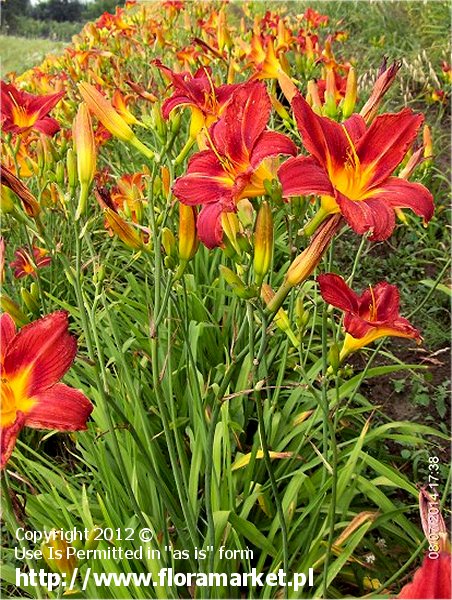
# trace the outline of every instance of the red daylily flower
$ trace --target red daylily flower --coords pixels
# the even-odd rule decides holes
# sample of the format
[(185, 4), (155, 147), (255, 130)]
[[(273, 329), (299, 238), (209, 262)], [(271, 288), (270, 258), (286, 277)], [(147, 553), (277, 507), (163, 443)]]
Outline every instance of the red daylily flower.
[(0, 318), (1, 346), (0, 356), (1, 378), (1, 452), (0, 468), (4, 467), (12, 452), (18, 435), (23, 426), (64, 431), (86, 430), (86, 422), (93, 409), (92, 404), (82, 392), (58, 382), (73, 363), (77, 348), (76, 340), (68, 331), (68, 315), (66, 311), (57, 311), (25, 326), (17, 334), (14, 322), (10, 315), (5, 312)]
[(398, 596), (399, 599), (447, 599), (451, 598), (451, 553), (442, 551), (436, 559), (430, 558), (427, 554), (421, 566), (415, 573), (412, 582), (404, 586)]
[(221, 222), (222, 213), (236, 212), (239, 199), (256, 197), (264, 193), (263, 180), (273, 180), (276, 169), (270, 158), (282, 154), (295, 155), (296, 148), (292, 141), (281, 133), (265, 130), (271, 111), (271, 102), (264, 84), (257, 82), (249, 82), (236, 90), (221, 119), (211, 127), (209, 134), (209, 144), (210, 148), (196, 154), (190, 159), (186, 175), (177, 179), (173, 187), (173, 192), (180, 201), (188, 205), (204, 205), (199, 215), (197, 224), (199, 238), (209, 249), (221, 245), (223, 232)]
[(21, 278), (30, 275), (36, 277), (36, 269), (42, 268), (49, 265), (51, 262), (51, 257), (47, 256), (49, 252), (45, 249), (34, 246), (32, 247), (33, 255), (33, 260), (31, 256), (29, 249), (24, 247), (17, 249), (14, 254), (16, 257), (14, 261), (10, 262), (10, 267), (14, 269), (14, 278)]
[(317, 280), (319, 284), (322, 297), (326, 302), (345, 312), (344, 327), (347, 332), (341, 354), (341, 360), (350, 353), (367, 345), (377, 339), (387, 336), (421, 339), (419, 331), (412, 326), (408, 320), (399, 315), (399, 293), (397, 287), (386, 282), (380, 282), (374, 287), (370, 287), (360, 295), (356, 294), (346, 283), (343, 278), (331, 273), (318, 276)]
[(332, 213), (341, 212), (350, 226), (359, 234), (372, 232), (371, 240), (384, 240), (390, 236), (395, 226), (394, 208), (410, 208), (427, 222), (431, 219), (434, 209), (432, 194), (422, 185), (391, 176), (393, 172), (403, 159), (416, 137), (423, 122), (423, 116), (414, 114), (410, 109), (403, 109), (400, 113), (380, 115), (367, 129), (363, 118), (355, 114), (342, 124), (316, 114), (299, 94), (292, 103), (297, 123), (305, 147), (312, 156), (291, 158), (280, 167), (278, 174), (285, 197), (313, 194), (322, 195), (321, 215), (325, 216)]
[(321, 26), (328, 25), (329, 17), (321, 14), (312, 8), (308, 8), (302, 16), (302, 19), (306, 20), (309, 28), (315, 29)]
[(1, 114), (2, 128), (4, 132), (23, 133), (33, 130), (39, 131), (49, 136), (53, 136), (60, 128), (58, 122), (53, 118), (48, 116), (49, 112), (59, 101), (64, 95), (64, 91), (49, 95), (35, 96), (18, 89), (13, 85), (2, 82), (1, 87), (1, 100), (2, 110)]
[(174, 89), (174, 94), (163, 102), (162, 109), (163, 118), (168, 119), (171, 112), (178, 106), (190, 106), (192, 113), (191, 134), (195, 137), (203, 127), (208, 127), (218, 119), (225, 106), (238, 86), (234, 84), (215, 87), (212, 80), (211, 68), (202, 67), (193, 75), (189, 72), (176, 73), (164, 65), (157, 59), (155, 65), (168, 76)]

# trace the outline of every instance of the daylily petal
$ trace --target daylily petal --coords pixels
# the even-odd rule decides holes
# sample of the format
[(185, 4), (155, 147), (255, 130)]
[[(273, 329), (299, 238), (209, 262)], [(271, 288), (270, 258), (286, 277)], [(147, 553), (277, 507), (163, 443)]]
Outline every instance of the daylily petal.
[(267, 157), (281, 155), (296, 155), (297, 149), (295, 145), (286, 135), (272, 131), (264, 131), (258, 139), (252, 151), (250, 159), (250, 163), (253, 168), (255, 168)]
[(14, 337), (16, 333), (16, 327), (14, 321), (11, 316), (7, 313), (3, 313), (0, 318), (0, 363), (3, 364), (4, 357), (6, 353), (7, 347)]
[(220, 202), (216, 202), (204, 206), (199, 214), (197, 222), (197, 229), (198, 237), (205, 246), (210, 249), (217, 247), (221, 244), (223, 236), (223, 232), (221, 220), (221, 215), (224, 209)]
[(343, 278), (338, 275), (331, 273), (318, 275), (317, 280), (319, 284), (322, 297), (324, 301), (344, 311), (353, 312), (357, 312), (359, 307), (359, 301), (358, 296), (346, 283)]
[(318, 162), (314, 157), (296, 157), (289, 159), (282, 164), (278, 171), (278, 177), (281, 183), (284, 197), (289, 197), (302, 195), (317, 194), (321, 195), (334, 196), (334, 191), (329, 178), (324, 168)]
[(421, 184), (407, 181), (397, 177), (390, 177), (382, 186), (382, 187), (373, 194), (373, 199), (385, 202), (394, 207), (401, 208), (410, 208), (416, 214), (423, 217), (425, 224), (432, 218), (434, 211), (434, 202), (432, 194), (426, 187)]
[[(376, 333), (376, 329), (373, 323), (370, 323), (359, 316), (357, 314), (347, 313), (344, 318), (344, 322), (343, 322), (345, 331), (350, 334), (354, 338), (360, 340), (371, 333), (371, 332)], [(368, 341), (364, 340), (361, 347), (370, 343), (372, 340)]]
[(393, 208), (373, 197), (365, 200), (357, 201), (350, 200), (344, 195), (337, 192), (336, 200), (344, 217), (352, 229), (359, 234), (363, 234), (369, 231), (373, 231), (369, 239), (372, 241), (381, 241), (387, 239), (391, 234), (395, 226), (395, 217)]
[(93, 410), (93, 406), (86, 396), (80, 391), (61, 383), (57, 383), (34, 397), (37, 402), (31, 410), (26, 416), (25, 425), (29, 427), (38, 428), (64, 430), (73, 431), (86, 429), (86, 422)]
[(27, 371), (29, 378), (27, 392), (28, 397), (34, 396), (57, 382), (66, 372), (72, 363), (76, 353), (77, 344), (75, 339), (68, 331), (68, 313), (64, 311), (57, 311), (23, 327), (7, 348), (3, 364), (5, 375), (9, 378)]
[(15, 422), (8, 426), (1, 428), (0, 445), (0, 469), (3, 469), (10, 457), (15, 445), (17, 437), (24, 425), (25, 417), (22, 413), (18, 413)]
[(234, 162), (241, 163), (247, 160), (256, 142), (266, 127), (271, 110), (271, 102), (264, 84), (257, 82), (253, 82), (243, 85), (235, 91), (222, 116), (221, 120), (213, 125), (211, 131), (215, 147), (220, 154), (231, 157)]
[(164, 120), (168, 119), (171, 112), (173, 110), (177, 107), (182, 105), (186, 106), (187, 105), (193, 105), (193, 101), (189, 97), (180, 95), (181, 96), (173, 96), (164, 101), (162, 105), (162, 113)]
[(33, 125), (33, 129), (41, 132), (49, 136), (52, 136), (60, 130), (60, 126), (58, 122), (54, 118), (50, 117), (44, 117), (39, 120)]
[(399, 310), (400, 300), (399, 291), (395, 285), (391, 285), (386, 282), (381, 282), (374, 287), (366, 289), (359, 298), (359, 315), (366, 320), (370, 317), (370, 312), (369, 307), (375, 305), (376, 313), (373, 320), (376, 322), (384, 322), (391, 321), (397, 318)]
[(194, 155), (189, 162), (186, 175), (177, 178), (173, 186), (173, 192), (178, 199), (188, 205), (192, 205), (216, 202), (223, 197), (231, 194), (233, 182), (226, 174), (220, 162), (212, 150), (206, 150)]
[(53, 109), (57, 103), (61, 100), (65, 93), (64, 91), (53, 94), (42, 96), (34, 96), (27, 94), (29, 98), (29, 111), (33, 112), (37, 111), (39, 116), (38, 115), (38, 120), (40, 119)]
[(413, 580), (402, 588), (398, 596), (399, 599), (410, 599), (414, 600), (423, 599), (447, 599), (451, 597), (451, 556), (449, 552), (441, 552), (438, 558), (433, 559), (426, 556), (420, 568), (415, 572)]
[(301, 95), (297, 95), (292, 102), (292, 106), (299, 131), (302, 137), (303, 144), (310, 154), (312, 154), (329, 172), (343, 165), (347, 158), (347, 152), (349, 144), (343, 128), (340, 124), (326, 117), (321, 117), (316, 114)]
[(373, 174), (367, 185), (371, 187), (377, 186), (387, 178), (401, 162), (415, 139), (424, 120), (422, 114), (414, 114), (411, 109), (406, 108), (398, 113), (386, 114), (376, 117), (367, 131), (358, 142), (356, 149), (363, 169), (367, 169)]
[(353, 114), (342, 124), (346, 129), (349, 136), (355, 146), (359, 140), (366, 132), (366, 123), (362, 116), (358, 114)]

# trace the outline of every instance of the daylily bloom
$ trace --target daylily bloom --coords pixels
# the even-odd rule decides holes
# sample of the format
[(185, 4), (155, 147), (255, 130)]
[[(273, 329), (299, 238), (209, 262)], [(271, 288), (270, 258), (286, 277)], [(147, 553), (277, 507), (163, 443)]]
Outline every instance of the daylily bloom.
[(260, 35), (254, 34), (251, 43), (251, 51), (249, 57), (250, 61), (245, 67), (254, 67), (255, 73), (251, 76), (251, 80), (272, 79), (277, 79), (283, 93), (290, 103), (298, 91), (289, 74), (288, 75), (289, 66), (285, 57), (281, 52), (279, 56), (276, 55), (273, 36), (267, 36), (263, 43)]
[(340, 361), (351, 353), (369, 344), (379, 338), (388, 336), (421, 339), (419, 331), (412, 326), (407, 319), (400, 316), (399, 311), (399, 293), (397, 287), (386, 282), (379, 282), (375, 287), (371, 286), (360, 295), (356, 294), (346, 283), (343, 278), (335, 274), (329, 273), (317, 277), (322, 297), (324, 301), (345, 312), (344, 325), (346, 333), (343, 347), (340, 356)]
[(76, 339), (68, 332), (68, 312), (58, 311), (25, 326), (17, 333), (14, 321), (7, 312), (0, 317), (1, 346), (0, 356), (1, 376), (1, 469), (5, 466), (13, 450), (18, 434), (24, 426), (65, 431), (86, 430), (86, 422), (93, 409), (92, 404), (82, 392), (59, 382), (73, 362), (77, 349)]
[(15, 260), (10, 263), (10, 267), (14, 269), (14, 277), (19, 278), (25, 277), (27, 275), (31, 275), (36, 278), (36, 269), (42, 268), (49, 265), (51, 263), (51, 259), (46, 249), (33, 246), (32, 249), (32, 255), (31, 257), (29, 249), (24, 247), (18, 248), (15, 252)]
[(147, 202), (144, 192), (145, 182), (145, 174), (139, 172), (131, 174), (123, 174), (117, 181), (116, 186), (111, 189), (111, 198), (115, 206), (123, 210), (126, 215), (131, 216), (133, 221), (137, 222), (141, 222), (143, 204)]
[(315, 29), (321, 26), (328, 24), (329, 18), (327, 15), (323, 15), (311, 8), (308, 8), (303, 15), (302, 18), (307, 21), (308, 27), (312, 29)]
[[(94, 190), (95, 196), (104, 213), (107, 228), (109, 231), (110, 235), (116, 234), (126, 246), (135, 250), (141, 250), (145, 249), (144, 242), (142, 238), (134, 227), (120, 216), (114, 203), (111, 197), (110, 191), (106, 188), (97, 184)], [(144, 230), (149, 231), (143, 227)]]
[(235, 89), (237, 89), (238, 85), (222, 85), (218, 87), (214, 86), (210, 68), (205, 67), (199, 68), (193, 76), (190, 72), (176, 73), (157, 60), (155, 64), (169, 78), (174, 89), (174, 94), (163, 102), (162, 109), (163, 119), (168, 119), (171, 112), (178, 106), (188, 106), (191, 110), (192, 115), (190, 129), (190, 137), (196, 137), (203, 127), (209, 128), (220, 116)]
[(1, 117), (2, 129), (5, 133), (10, 132), (18, 134), (28, 132), (31, 130), (39, 131), (49, 136), (53, 136), (60, 128), (58, 122), (53, 118), (48, 116), (48, 114), (64, 95), (64, 91), (49, 95), (35, 96), (24, 91), (17, 89), (14, 85), (1, 82)]
[(408, 584), (403, 587), (398, 597), (400, 599), (412, 600), (419, 599), (447, 599), (451, 598), (451, 554), (447, 552), (441, 552), (436, 559), (430, 558), (427, 554), (420, 568), (415, 572), (413, 580)]
[(272, 180), (276, 169), (271, 158), (281, 154), (296, 154), (296, 148), (292, 141), (281, 133), (265, 130), (271, 111), (271, 102), (264, 85), (258, 82), (249, 82), (236, 90), (221, 119), (211, 127), (209, 134), (209, 149), (197, 153), (190, 159), (186, 175), (177, 179), (173, 187), (173, 192), (180, 201), (188, 205), (204, 205), (199, 215), (197, 224), (199, 238), (209, 249), (221, 245), (223, 234), (221, 219), (222, 213), (236, 212), (239, 199), (256, 197), (265, 193), (264, 179)]
[(321, 208), (315, 220), (320, 223), (326, 215), (340, 212), (354, 231), (360, 234), (371, 232), (371, 240), (384, 240), (390, 236), (395, 226), (394, 208), (409, 208), (424, 218), (425, 223), (431, 219), (434, 209), (432, 193), (422, 185), (391, 176), (393, 172), (403, 159), (416, 137), (423, 121), (423, 116), (414, 114), (410, 109), (403, 109), (400, 113), (380, 115), (367, 129), (362, 117), (355, 114), (342, 124), (316, 114), (302, 96), (297, 94), (292, 104), (297, 123), (305, 147), (312, 156), (291, 158), (280, 167), (278, 174), (285, 197), (313, 194), (322, 195)]

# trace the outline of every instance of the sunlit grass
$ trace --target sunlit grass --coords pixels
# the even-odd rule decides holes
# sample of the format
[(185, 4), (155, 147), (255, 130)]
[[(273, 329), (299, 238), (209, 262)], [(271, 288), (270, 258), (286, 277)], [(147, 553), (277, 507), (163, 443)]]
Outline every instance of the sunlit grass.
[(58, 53), (67, 43), (44, 39), (33, 39), (20, 37), (0, 35), (0, 58), (1, 56), (0, 70), (2, 79), (8, 73), (14, 71), (18, 74), (40, 63), (48, 53)]

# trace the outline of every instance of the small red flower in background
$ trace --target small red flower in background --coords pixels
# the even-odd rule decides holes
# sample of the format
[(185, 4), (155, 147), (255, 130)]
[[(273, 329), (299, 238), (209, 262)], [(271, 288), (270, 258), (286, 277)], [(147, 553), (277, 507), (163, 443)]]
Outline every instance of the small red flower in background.
[(25, 247), (19, 248), (14, 252), (16, 259), (10, 263), (10, 267), (14, 269), (14, 277), (19, 278), (25, 277), (27, 274), (36, 277), (36, 269), (48, 266), (51, 262), (51, 257), (47, 256), (48, 252), (46, 249), (34, 246), (32, 247), (33, 253), (33, 258), (31, 257), (29, 249)]
[(173, 187), (173, 192), (180, 201), (188, 205), (204, 205), (199, 215), (197, 225), (199, 238), (209, 249), (220, 245), (223, 233), (221, 219), (222, 213), (235, 212), (239, 199), (256, 197), (264, 193), (263, 180), (273, 180), (277, 166), (272, 164), (271, 158), (281, 154), (296, 154), (296, 148), (292, 141), (284, 135), (266, 129), (271, 110), (271, 103), (264, 84), (257, 82), (251, 82), (240, 87), (234, 94), (221, 119), (211, 127), (209, 134), (209, 149), (195, 154), (189, 161), (186, 175), (178, 178)]
[(360, 295), (356, 294), (345, 282), (343, 278), (331, 273), (318, 276), (317, 280), (319, 284), (322, 297), (326, 302), (345, 312), (344, 327), (347, 333), (341, 353), (341, 360), (350, 353), (369, 344), (377, 339), (387, 336), (421, 339), (419, 331), (412, 326), (407, 319), (400, 316), (399, 311), (400, 298), (397, 287), (386, 282), (380, 282), (372, 288), (371, 286)]
[(1, 452), (0, 468), (4, 467), (12, 453), (18, 434), (24, 426), (65, 431), (86, 430), (86, 422), (93, 409), (92, 404), (82, 392), (58, 382), (70, 367), (76, 355), (77, 345), (75, 338), (68, 332), (68, 314), (64, 311), (57, 311), (25, 326), (17, 333), (13, 319), (5, 312), (0, 318), (1, 347), (0, 354), (1, 380)]
[(313, 9), (309, 7), (305, 12), (302, 17), (302, 19), (306, 20), (309, 28), (315, 29), (321, 26), (324, 26), (328, 24), (329, 18), (327, 15), (323, 15)]
[(414, 114), (410, 109), (403, 109), (400, 113), (380, 115), (367, 129), (363, 118), (355, 114), (342, 124), (315, 114), (305, 99), (299, 95), (294, 98), (292, 104), (298, 127), (305, 147), (312, 156), (288, 159), (278, 171), (283, 190), (283, 195), (287, 197), (312, 194), (322, 195), (321, 211), (324, 215), (341, 212), (352, 229), (360, 234), (371, 232), (370, 240), (385, 240), (390, 236), (395, 226), (394, 208), (410, 208), (427, 222), (432, 218), (434, 207), (432, 194), (423, 185), (390, 176), (403, 159), (416, 137), (423, 122), (423, 116)]
[(13, 85), (2, 82), (1, 87), (1, 104), (2, 108), (1, 115), (2, 128), (5, 133), (25, 133), (31, 130), (39, 131), (49, 136), (53, 136), (60, 128), (58, 122), (53, 118), (48, 116), (49, 113), (64, 95), (64, 91), (49, 95), (35, 96), (18, 89)]

